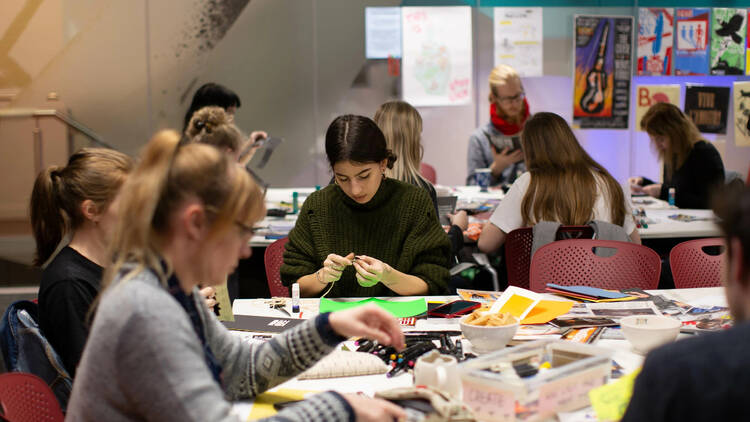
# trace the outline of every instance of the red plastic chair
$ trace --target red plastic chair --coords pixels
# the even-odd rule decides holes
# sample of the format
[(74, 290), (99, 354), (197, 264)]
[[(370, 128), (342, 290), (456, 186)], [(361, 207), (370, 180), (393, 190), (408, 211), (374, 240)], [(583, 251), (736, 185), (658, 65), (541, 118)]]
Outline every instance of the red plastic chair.
[(0, 407), (3, 413), (2, 417), (11, 422), (35, 422), (39, 421), (52, 422), (61, 422), (65, 419), (57, 400), (49, 386), (40, 378), (32, 374), (15, 372), (0, 374)]
[(436, 185), (436, 171), (434, 167), (430, 165), (423, 162), (420, 165), (420, 171), (421, 175), (431, 183)]
[(274, 242), (266, 248), (264, 255), (264, 263), (266, 271), (266, 275), (271, 297), (290, 297), (289, 288), (282, 284), (280, 274), (280, 268), (283, 262), (283, 254), (285, 249), (285, 245), (288, 241), (288, 237), (284, 237)]
[[(531, 227), (524, 227), (512, 231), (507, 235), (505, 243), (505, 251), (506, 265), (509, 285), (521, 287), (527, 289), (529, 288), (529, 274), (531, 262), (531, 253), (533, 241), (533, 231)], [(593, 235), (593, 229), (589, 226), (560, 226), (556, 235), (556, 240), (561, 240), (575, 238), (591, 238)]]
[[(683, 242), (673, 247), (669, 255), (670, 266), (676, 288), (715, 287), (722, 285), (722, 275), (724, 268), (724, 257), (726, 251), (723, 238), (706, 238)], [(724, 247), (720, 255), (710, 255), (705, 252), (705, 247)]]
[[(615, 290), (627, 288), (657, 289), (661, 268), (661, 262), (658, 254), (646, 246), (625, 242), (590, 239), (574, 239), (553, 242), (540, 248), (532, 257), (530, 275), (530, 289), (537, 292), (544, 292), (547, 283), (554, 283), (565, 286), (582, 285)], [(595, 248), (615, 249), (613, 256), (603, 257), (594, 253)]]

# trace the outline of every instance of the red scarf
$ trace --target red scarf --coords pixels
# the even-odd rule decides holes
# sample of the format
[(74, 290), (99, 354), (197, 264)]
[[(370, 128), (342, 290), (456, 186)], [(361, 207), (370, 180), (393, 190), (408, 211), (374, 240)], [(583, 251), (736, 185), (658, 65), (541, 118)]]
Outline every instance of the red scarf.
[(491, 122), (496, 129), (505, 135), (515, 135), (521, 131), (525, 122), (530, 115), (528, 101), (524, 98), (524, 106), (523, 117), (520, 124), (509, 123), (497, 114), (497, 107), (494, 102), (490, 103), (490, 108)]

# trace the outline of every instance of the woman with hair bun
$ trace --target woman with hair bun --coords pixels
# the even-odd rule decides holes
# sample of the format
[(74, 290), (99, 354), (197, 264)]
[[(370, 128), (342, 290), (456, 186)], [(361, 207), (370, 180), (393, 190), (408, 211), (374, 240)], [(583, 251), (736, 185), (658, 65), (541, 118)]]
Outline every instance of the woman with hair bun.
[(288, 286), (298, 282), (302, 296), (330, 296), (334, 297), (412, 295), (436, 295), (445, 293), (449, 276), (450, 241), (438, 222), (434, 205), (424, 189), (387, 177), (386, 170), (392, 168), (396, 158), (387, 147), (384, 135), (373, 120), (362, 116), (344, 115), (336, 118), (327, 129), (325, 145), (327, 157), (334, 175), (334, 183), (310, 195), (304, 203), (294, 229), (290, 232), (281, 269), (282, 282)]
[(122, 184), (133, 166), (132, 160), (126, 155), (114, 150), (98, 148), (84, 148), (71, 156), (65, 167), (50, 166), (38, 175), (33, 188), (30, 204), (30, 217), (36, 245), (35, 265), (42, 266), (48, 261), (65, 237), (69, 236), (70, 240), (43, 270), (39, 293), (39, 323), (41, 331), (61, 358), (68, 373), (74, 376), (88, 333), (87, 316), (90, 306), (99, 292), (103, 269), (107, 265), (106, 251), (117, 216), (117, 203), (115, 199)]

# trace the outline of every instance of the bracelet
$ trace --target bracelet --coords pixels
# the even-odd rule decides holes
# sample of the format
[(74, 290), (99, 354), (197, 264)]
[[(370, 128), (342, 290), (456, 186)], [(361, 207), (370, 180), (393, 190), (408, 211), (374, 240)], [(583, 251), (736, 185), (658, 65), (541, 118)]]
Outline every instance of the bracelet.
[(315, 276), (316, 274), (316, 279), (319, 283), (324, 285), (329, 284), (322, 279), (321, 280), (320, 272), (322, 269), (322, 268), (317, 271), (316, 270)]

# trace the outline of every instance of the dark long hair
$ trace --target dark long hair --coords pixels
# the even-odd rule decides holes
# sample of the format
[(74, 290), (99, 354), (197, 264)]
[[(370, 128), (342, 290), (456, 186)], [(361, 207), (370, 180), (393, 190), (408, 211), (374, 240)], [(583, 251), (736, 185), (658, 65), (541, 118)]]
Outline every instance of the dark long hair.
[(327, 129), (325, 145), (327, 157), (332, 168), (335, 163), (342, 161), (351, 161), (359, 163), (366, 163), (379, 162), (387, 158), (387, 167), (391, 169), (397, 157), (387, 147), (385, 137), (374, 121), (367, 117), (355, 115), (343, 115), (336, 118)]
[(187, 129), (191, 118), (196, 111), (208, 106), (218, 106), (225, 110), (233, 106), (239, 108), (241, 107), (241, 102), (239, 96), (231, 90), (219, 84), (209, 82), (201, 86), (195, 93), (191, 103), (185, 115), (184, 120), (183, 133)]

